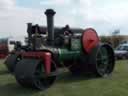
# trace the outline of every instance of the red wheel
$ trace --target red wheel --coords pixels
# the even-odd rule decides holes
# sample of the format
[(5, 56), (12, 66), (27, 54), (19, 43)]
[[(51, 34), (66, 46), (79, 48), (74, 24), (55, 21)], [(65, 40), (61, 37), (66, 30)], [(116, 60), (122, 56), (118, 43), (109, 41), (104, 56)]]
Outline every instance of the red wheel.
[(91, 28), (86, 29), (83, 33), (82, 38), (82, 45), (85, 52), (90, 53), (92, 49), (98, 45), (100, 40), (99, 39), (99, 38), (95, 30)]

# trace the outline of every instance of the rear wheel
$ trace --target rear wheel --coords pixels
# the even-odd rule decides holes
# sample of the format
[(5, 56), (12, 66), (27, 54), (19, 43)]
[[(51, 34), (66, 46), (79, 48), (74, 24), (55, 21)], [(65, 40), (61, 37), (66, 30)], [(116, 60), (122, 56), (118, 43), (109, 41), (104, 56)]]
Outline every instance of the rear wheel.
[(69, 69), (74, 75), (79, 75), (85, 73), (91, 73), (95, 75), (93, 76), (97, 75), (95, 76), (104, 77), (110, 75), (113, 71), (115, 63), (115, 59), (113, 49), (107, 44), (103, 44), (99, 45), (92, 49), (90, 53), (88, 54), (82, 55), (80, 58), (80, 60), (76, 61), (65, 62), (69, 65), (73, 64), (71, 65), (73, 66), (69, 67)]
[(90, 59), (92, 63), (90, 63), (94, 65), (93, 66), (95, 74), (101, 77), (107, 76), (111, 74), (113, 71), (115, 63), (115, 59), (113, 50), (109, 45), (105, 44), (101, 45), (100, 45), (96, 52), (92, 53), (92, 55), (94, 56), (90, 57)]
[[(47, 89), (49, 87), (53, 84), (56, 78), (56, 75), (48, 76), (45, 75), (44, 65), (41, 63), (44, 63), (40, 60), (32, 59), (24, 59), (20, 61), (16, 66), (15, 73), (15, 77), (18, 83), (23, 86), (26, 87), (30, 87), (41, 90)], [(52, 67), (51, 69), (53, 73), (56, 69), (55, 66), (54, 67), (52, 63)]]

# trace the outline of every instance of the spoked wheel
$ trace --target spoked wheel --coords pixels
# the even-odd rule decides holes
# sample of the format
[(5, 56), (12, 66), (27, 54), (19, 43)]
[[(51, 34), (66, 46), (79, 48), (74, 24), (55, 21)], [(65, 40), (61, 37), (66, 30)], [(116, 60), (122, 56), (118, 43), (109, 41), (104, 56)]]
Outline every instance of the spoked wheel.
[[(20, 61), (16, 66), (15, 73), (15, 77), (18, 83), (23, 86), (25, 87), (29, 87), (41, 90), (47, 89), (49, 87), (53, 84), (56, 78), (56, 75), (46, 76), (45, 73), (44, 66), (41, 60), (28, 59), (24, 59)], [(52, 70), (53, 73), (56, 69), (55, 66), (52, 66), (51, 70)]]
[(14, 69), (18, 61), (22, 59), (21, 58), (19, 55), (15, 54), (10, 54), (7, 58), (4, 63), (6, 66), (9, 72), (12, 72), (10, 73), (14, 72)]
[(114, 68), (115, 63), (115, 59), (113, 50), (109, 45), (105, 44), (101, 45), (100, 45), (97, 51), (96, 55), (96, 59), (94, 60), (96, 63), (96, 73), (97, 75), (103, 77), (101, 76), (106, 76), (112, 73), (112, 72)]

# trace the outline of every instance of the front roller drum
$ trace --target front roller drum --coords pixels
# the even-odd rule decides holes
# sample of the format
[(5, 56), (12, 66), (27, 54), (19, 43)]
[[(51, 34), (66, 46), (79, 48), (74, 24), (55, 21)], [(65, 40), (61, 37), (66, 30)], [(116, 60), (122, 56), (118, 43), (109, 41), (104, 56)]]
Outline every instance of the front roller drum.
[[(46, 76), (43, 63), (41, 60), (35, 59), (24, 59), (19, 62), (18, 63), (16, 66), (15, 71), (15, 77), (17, 81), (21, 86), (34, 88), (35, 89), (42, 90), (46, 89), (51, 86), (54, 82), (56, 78), (56, 75)], [(55, 66), (52, 65), (51, 71), (54, 72), (56, 70)]]
[(12, 72), (10, 73), (14, 72), (15, 67), (17, 63), (21, 58), (19, 55), (15, 54), (10, 54), (6, 59), (4, 63), (6, 66), (9, 72)]

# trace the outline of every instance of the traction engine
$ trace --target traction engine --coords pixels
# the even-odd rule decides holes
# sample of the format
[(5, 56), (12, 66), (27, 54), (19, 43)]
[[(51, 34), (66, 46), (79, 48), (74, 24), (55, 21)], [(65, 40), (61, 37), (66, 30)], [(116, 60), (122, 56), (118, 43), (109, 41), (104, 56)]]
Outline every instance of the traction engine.
[(51, 9), (47, 9), (45, 13), (45, 14), (47, 18), (47, 27), (36, 25), (32, 25), (32, 23), (28, 23), (28, 28), (27, 30), (28, 36), (25, 40), (27, 44), (23, 46), (19, 41), (19, 43), (15, 43), (15, 49), (10, 53), (5, 62), (5, 64), (10, 72), (12, 72), (16, 79), (19, 84), (25, 87), (30, 87), (35, 88), (41, 90), (43, 90), (51, 86), (54, 82), (58, 73), (58, 68), (65, 67), (67, 67), (71, 73), (76, 75), (83, 74), (90, 72), (98, 76), (102, 77), (107, 76), (111, 74), (114, 68), (115, 62), (114, 57), (114, 53), (112, 47), (108, 44), (106, 44), (100, 43), (100, 40), (95, 30), (92, 28), (83, 29), (79, 28), (70, 28), (69, 24), (64, 27), (60, 28), (58, 27), (54, 27), (54, 16), (56, 12), (55, 11)]

